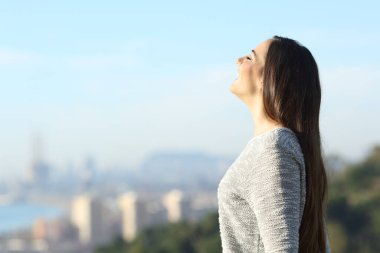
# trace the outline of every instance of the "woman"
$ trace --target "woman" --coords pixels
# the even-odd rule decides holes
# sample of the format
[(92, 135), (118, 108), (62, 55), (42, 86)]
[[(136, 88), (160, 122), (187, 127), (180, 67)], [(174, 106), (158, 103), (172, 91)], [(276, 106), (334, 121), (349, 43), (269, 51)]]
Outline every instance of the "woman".
[(278, 36), (274, 36), (259, 45), (247, 55), (237, 59), (239, 76), (230, 87), (230, 91), (237, 96), (248, 106), (255, 124), (253, 137), (224, 175), (218, 186), (218, 207), (220, 231), (223, 253), (232, 252), (301, 253), (330, 253), (330, 248), (325, 220), (327, 188), (327, 178), (322, 158), (319, 125), (319, 115), (321, 96), (321, 90), (317, 65), (310, 51), (295, 40)]

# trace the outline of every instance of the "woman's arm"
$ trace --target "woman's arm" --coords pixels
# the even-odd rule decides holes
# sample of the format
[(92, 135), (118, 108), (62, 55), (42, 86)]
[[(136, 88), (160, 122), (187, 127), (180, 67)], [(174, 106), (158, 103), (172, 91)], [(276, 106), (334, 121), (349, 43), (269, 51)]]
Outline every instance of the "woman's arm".
[(256, 215), (259, 230), (266, 253), (298, 253), (299, 243), (299, 237), (301, 194), (301, 165), (289, 148), (283, 147), (279, 144), (267, 146), (256, 156), (252, 162), (252, 166), (245, 178), (243, 187), (245, 198)]

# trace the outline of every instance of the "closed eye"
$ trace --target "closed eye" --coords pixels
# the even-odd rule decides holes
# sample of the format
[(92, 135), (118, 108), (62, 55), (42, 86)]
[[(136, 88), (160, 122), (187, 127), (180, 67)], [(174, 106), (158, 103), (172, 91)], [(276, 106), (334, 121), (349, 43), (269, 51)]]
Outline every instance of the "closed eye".
[[(249, 56), (246, 56), (247, 59), (251, 60), (253, 59)], [(250, 55), (251, 55), (251, 54), (250, 53)]]

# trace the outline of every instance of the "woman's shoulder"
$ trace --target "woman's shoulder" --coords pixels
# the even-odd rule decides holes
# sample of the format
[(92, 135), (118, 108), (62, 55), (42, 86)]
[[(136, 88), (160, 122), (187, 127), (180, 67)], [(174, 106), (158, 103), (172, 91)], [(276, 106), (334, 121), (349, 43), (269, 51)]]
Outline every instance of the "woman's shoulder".
[(254, 156), (259, 156), (264, 158), (268, 156), (266, 159), (270, 157), (269, 154), (272, 153), (289, 154), (295, 157), (299, 162), (303, 162), (303, 155), (302, 150), (297, 137), (295, 133), (289, 128), (285, 127), (279, 127), (281, 128), (276, 128), (254, 137), (249, 141), (248, 145), (248, 149), (252, 152)]
[(290, 142), (298, 141), (296, 136), (294, 132), (289, 128), (285, 127), (279, 127), (265, 132), (259, 135), (253, 137), (248, 143), (248, 144), (257, 148), (264, 148), (267, 146), (279, 145), (283, 145), (285, 146), (290, 144)]
[(270, 182), (278, 183), (282, 180), (295, 179), (297, 175), (302, 175), (305, 173), (299, 174), (299, 172), (305, 170), (305, 164), (300, 145), (299, 145), (297, 137), (291, 129), (282, 127), (274, 129), (256, 137), (251, 140), (248, 147), (244, 162), (248, 165), (239, 170), (239, 175), (241, 179), (239, 189), (243, 196), (248, 196), (250, 191), (252, 193), (252, 188), (259, 187)]

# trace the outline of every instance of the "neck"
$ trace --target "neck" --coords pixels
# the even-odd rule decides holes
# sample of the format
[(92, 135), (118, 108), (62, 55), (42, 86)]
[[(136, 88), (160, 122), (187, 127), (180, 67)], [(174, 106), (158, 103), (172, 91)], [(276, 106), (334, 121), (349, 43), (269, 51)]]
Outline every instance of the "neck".
[(246, 105), (250, 108), (249, 109), (254, 123), (253, 132), (253, 136), (256, 136), (261, 134), (267, 131), (269, 131), (275, 128), (282, 127), (284, 126), (280, 123), (268, 117), (268, 116), (265, 112), (262, 100), (258, 99), (257, 99)]

